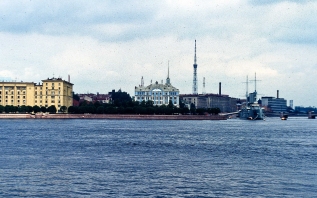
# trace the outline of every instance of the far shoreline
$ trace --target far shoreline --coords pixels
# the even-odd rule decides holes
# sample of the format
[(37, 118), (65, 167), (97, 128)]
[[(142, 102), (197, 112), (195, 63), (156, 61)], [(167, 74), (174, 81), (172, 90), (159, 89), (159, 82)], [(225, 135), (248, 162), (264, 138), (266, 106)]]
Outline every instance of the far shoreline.
[(58, 114), (51, 114), (42, 113), (38, 114), (0, 114), (0, 119), (113, 119), (140, 120), (227, 120), (227, 116), (217, 115), (147, 115), (125, 114)]

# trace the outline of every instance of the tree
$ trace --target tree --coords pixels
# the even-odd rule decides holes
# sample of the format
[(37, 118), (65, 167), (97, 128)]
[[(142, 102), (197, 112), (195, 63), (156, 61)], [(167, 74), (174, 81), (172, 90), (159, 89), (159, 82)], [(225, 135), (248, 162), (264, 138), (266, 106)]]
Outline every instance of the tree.
[(18, 110), (20, 113), (24, 113), (28, 112), (28, 107), (24, 105), (20, 106)]
[(3, 113), (4, 109), (5, 109), (4, 106), (0, 105), (0, 113)]
[(36, 113), (40, 112), (41, 110), (42, 109), (38, 106), (37, 105), (33, 106), (33, 112)]
[(55, 114), (57, 110), (55, 106), (56, 105), (52, 105), (50, 106), (49, 106), (47, 110), (48, 110), (49, 113)]
[(104, 107), (103, 106), (99, 106), (96, 110), (97, 114), (103, 114), (104, 112)]
[(199, 115), (203, 115), (206, 111), (206, 109), (204, 108), (197, 108), (196, 111)]
[(41, 106), (43, 107), (40, 107), (40, 111), (43, 113), (46, 113), (47, 112), (47, 108), (45, 106)]
[(195, 104), (191, 103), (190, 107), (190, 111), (193, 115), (194, 114), (196, 113), (196, 109)]
[(6, 113), (15, 112), (15, 109), (13, 105), (6, 105), (4, 108), (4, 110)]
[(65, 106), (61, 106), (60, 109), (61, 112), (64, 113), (67, 111), (67, 107)]
[(146, 102), (146, 106), (149, 107), (153, 107), (154, 102), (155, 101), (149, 100), (147, 101)]
[(27, 112), (31, 113), (32, 111), (33, 113), (33, 107), (28, 105), (27, 108)]
[(172, 100), (169, 100), (168, 108), (169, 106), (169, 108), (173, 108), (174, 106), (172, 102)]

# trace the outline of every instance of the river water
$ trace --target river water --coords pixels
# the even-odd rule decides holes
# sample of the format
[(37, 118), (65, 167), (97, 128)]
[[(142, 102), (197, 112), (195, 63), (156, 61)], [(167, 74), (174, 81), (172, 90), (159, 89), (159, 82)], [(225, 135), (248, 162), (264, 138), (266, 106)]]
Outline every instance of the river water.
[(290, 118), (286, 121), (282, 121), (278, 118), (267, 118), (266, 121), (253, 121), (234, 119), (223, 121), (139, 120), (88, 120), (72, 119), (56, 120), (22, 119), (13, 120), (0, 119), (0, 197), (160, 197), (317, 197), (317, 120), (312, 120), (305, 118)]

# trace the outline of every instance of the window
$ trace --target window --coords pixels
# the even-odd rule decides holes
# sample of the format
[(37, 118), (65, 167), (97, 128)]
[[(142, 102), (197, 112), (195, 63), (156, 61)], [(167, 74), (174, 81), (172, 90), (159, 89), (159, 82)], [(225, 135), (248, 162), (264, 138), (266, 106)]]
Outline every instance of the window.
[(23, 96), (23, 99), (25, 99), (25, 96)]
[(11, 96), (11, 100), (12, 99), (15, 97)]
[(35, 103), (37, 103), (37, 100), (35, 100)]

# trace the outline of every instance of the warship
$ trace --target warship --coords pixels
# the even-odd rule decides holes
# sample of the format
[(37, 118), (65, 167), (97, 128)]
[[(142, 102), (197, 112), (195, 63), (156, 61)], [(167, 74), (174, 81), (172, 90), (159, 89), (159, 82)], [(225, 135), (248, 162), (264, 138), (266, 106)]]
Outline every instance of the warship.
[(239, 111), (238, 113), (238, 117), (242, 119), (257, 120), (264, 120), (265, 118), (265, 116), (263, 112), (263, 108), (259, 105), (257, 101), (256, 81), (256, 73), (255, 75), (255, 91), (252, 93), (248, 94), (248, 76), (246, 83), (247, 83), (246, 102)]

